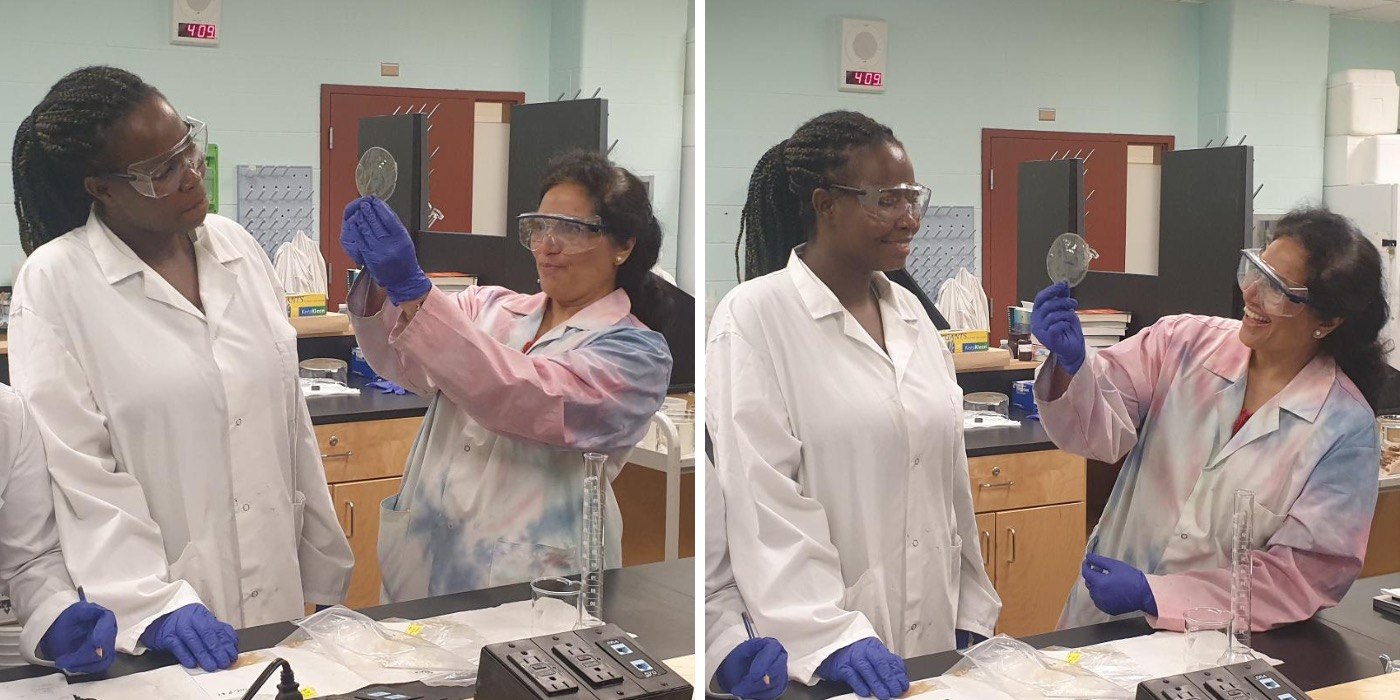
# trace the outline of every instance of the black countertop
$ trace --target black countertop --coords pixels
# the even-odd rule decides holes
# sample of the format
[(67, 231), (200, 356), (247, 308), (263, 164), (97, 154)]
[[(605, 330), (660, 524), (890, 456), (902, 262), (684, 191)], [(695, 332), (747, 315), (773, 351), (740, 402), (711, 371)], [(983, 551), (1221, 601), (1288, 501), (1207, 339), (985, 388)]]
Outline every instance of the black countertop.
[(964, 432), (967, 456), (972, 457), (1057, 449), (1046, 433), (1038, 419), (1030, 419), (1022, 409), (1012, 407), (1010, 418), (1021, 422), (1019, 427), (980, 428)]
[[(607, 571), (604, 582), (604, 611), (606, 619), (635, 635), (644, 649), (656, 658), (662, 660), (694, 654), (694, 559), (684, 559)], [(417, 619), (529, 600), (531, 595), (528, 583), (376, 607), (360, 611), (375, 619), (401, 618)], [(293, 624), (284, 622), (241, 630), (239, 649), (243, 652), (275, 646), (295, 630)], [(149, 652), (139, 657), (122, 655), (107, 677), (126, 675), (174, 664), (174, 658), (164, 653)], [(469, 698), (475, 687), (428, 687), (415, 683), (395, 687), (431, 693), (433, 697)], [(0, 670), (0, 682), (50, 674), (54, 669), (26, 666)], [(75, 684), (72, 690), (82, 695), (82, 684)]]
[[(1340, 605), (1310, 620), (1252, 636), (1252, 648), (1284, 662), (1280, 670), (1303, 690), (1310, 691), (1377, 675), (1381, 672), (1379, 653), (1400, 654), (1400, 621), (1382, 617), (1370, 610), (1370, 600), (1379, 588), (1400, 585), (1400, 573), (1358, 581)], [(1025, 642), (1037, 648), (1056, 646), (1073, 648), (1149, 634), (1153, 631), (1143, 618), (1132, 618), (1023, 638)], [(951, 651), (907, 660), (908, 674), (911, 679), (930, 678), (944, 673), (963, 657)], [(813, 700), (829, 698), (850, 692), (844, 685), (823, 682), (812, 688), (793, 683), (783, 697)]]
[(426, 414), (429, 399), (410, 393), (402, 395), (384, 394), (375, 389), (364, 388), (367, 380), (353, 375), (350, 379), (350, 386), (361, 389), (360, 396), (331, 396), (308, 398), (307, 402), (313, 424), (317, 425), (413, 417), (420, 417)]

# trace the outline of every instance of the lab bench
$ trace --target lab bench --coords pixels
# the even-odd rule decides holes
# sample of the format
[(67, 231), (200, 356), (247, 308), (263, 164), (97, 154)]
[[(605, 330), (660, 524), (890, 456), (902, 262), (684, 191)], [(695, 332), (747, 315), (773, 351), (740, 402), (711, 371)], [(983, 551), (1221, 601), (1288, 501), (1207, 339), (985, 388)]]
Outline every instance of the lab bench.
[[(1400, 576), (1357, 581), (1340, 606), (1308, 620), (1252, 636), (1252, 648), (1284, 662), (1279, 670), (1306, 692), (1380, 675), (1381, 667), (1378, 657), (1382, 652), (1394, 656), (1400, 651), (1400, 622), (1369, 610), (1371, 599), (1383, 585), (1400, 585)], [(1076, 648), (1149, 634), (1153, 631), (1143, 618), (1137, 617), (1020, 638), (1035, 648), (1055, 646)], [(963, 658), (958, 652), (950, 651), (907, 660), (909, 679), (925, 679), (944, 673)], [(847, 687), (823, 681), (813, 688), (791, 683), (784, 699), (817, 700), (838, 696), (850, 692)]]
[[(664, 660), (693, 655), (695, 622), (694, 563), (692, 559), (679, 560), (606, 571), (604, 579), (603, 610), (605, 619), (636, 635), (641, 645), (656, 658)], [(376, 620), (395, 618), (418, 619), (530, 600), (531, 594), (528, 582), (507, 586), (362, 609), (362, 613)], [(274, 647), (296, 629), (289, 621), (239, 630), (239, 651), (245, 652)], [(174, 658), (164, 653), (149, 652), (141, 656), (121, 655), (106, 677), (122, 676), (176, 664)], [(473, 697), (475, 686), (447, 686), (431, 688), (415, 683), (394, 687), (458, 700)], [(0, 670), (0, 683), (54, 673), (53, 669), (33, 666)], [(73, 685), (74, 692), (82, 695), (82, 685)]]
[[(350, 386), (361, 389), (361, 395), (319, 397), (307, 400), (334, 505), (356, 560), (347, 601), (352, 607), (371, 605), (378, 601), (380, 582), (377, 548), (380, 502), (398, 492), (407, 459), (430, 400), (410, 393), (403, 395), (383, 394), (365, 387), (366, 379), (351, 376)], [(694, 556), (694, 455), (672, 461), (664, 453), (638, 447), (613, 484), (613, 492), (624, 520), (623, 565), (629, 565)]]

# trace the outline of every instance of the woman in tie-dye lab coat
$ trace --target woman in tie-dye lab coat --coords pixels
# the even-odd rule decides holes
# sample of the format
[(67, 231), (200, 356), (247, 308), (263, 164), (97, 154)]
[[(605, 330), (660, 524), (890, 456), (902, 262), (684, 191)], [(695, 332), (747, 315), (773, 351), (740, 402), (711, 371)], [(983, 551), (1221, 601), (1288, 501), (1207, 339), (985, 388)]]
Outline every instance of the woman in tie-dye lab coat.
[[(672, 361), (665, 339), (655, 330), (664, 324), (666, 296), (649, 272), (657, 258), (662, 234), (641, 180), (597, 153), (574, 153), (553, 163), (543, 179), (539, 211), (519, 216), (520, 241), (534, 254), (543, 293), (528, 295), (497, 287), (476, 287), (452, 296), (434, 289), (418, 267), (409, 235), (384, 203), (364, 197), (347, 207), (341, 245), (366, 271), (351, 290), (349, 307), (358, 341), (373, 369), (384, 377), (433, 400), (407, 464), (402, 490), (382, 504), (379, 555), (386, 602), (478, 589), (576, 571), (584, 452), (606, 452), (608, 480), (614, 479), (666, 394)], [(610, 491), (606, 509), (606, 565), (620, 567), (621, 517)]]
[(1378, 252), (1345, 218), (1321, 209), (1296, 211), (1281, 219), (1267, 249), (1242, 251), (1238, 280), (1246, 306), (1243, 320), (1172, 315), (1113, 347), (1086, 353), (1074, 306), (1062, 282), (1038, 295), (1033, 316), (1034, 332), (1053, 353), (1036, 378), (1035, 395), (1045, 429), (1059, 447), (1090, 458), (1112, 463), (1127, 455), (1060, 623), (1064, 627), (1096, 623), (1115, 615), (1145, 613), (1156, 628), (1182, 630), (1184, 610), (1201, 606), (1228, 608), (1234, 490), (1253, 490), (1253, 629), (1261, 631), (1308, 618), (1339, 601), (1361, 570), (1377, 491), (1379, 447), (1372, 408), (1384, 363), (1379, 333), (1387, 318)]

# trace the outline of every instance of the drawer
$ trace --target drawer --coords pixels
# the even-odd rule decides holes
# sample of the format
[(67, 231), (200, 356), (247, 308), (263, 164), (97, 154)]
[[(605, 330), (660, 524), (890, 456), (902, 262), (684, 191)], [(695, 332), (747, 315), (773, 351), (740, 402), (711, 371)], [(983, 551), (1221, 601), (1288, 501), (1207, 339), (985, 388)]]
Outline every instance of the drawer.
[(354, 481), (401, 476), (408, 456), (422, 421), (420, 417), (332, 424), (314, 426), (325, 469), (328, 483), (333, 484)]
[(1058, 450), (1041, 451), (968, 458), (972, 494), (976, 513), (1084, 501), (1086, 459)]

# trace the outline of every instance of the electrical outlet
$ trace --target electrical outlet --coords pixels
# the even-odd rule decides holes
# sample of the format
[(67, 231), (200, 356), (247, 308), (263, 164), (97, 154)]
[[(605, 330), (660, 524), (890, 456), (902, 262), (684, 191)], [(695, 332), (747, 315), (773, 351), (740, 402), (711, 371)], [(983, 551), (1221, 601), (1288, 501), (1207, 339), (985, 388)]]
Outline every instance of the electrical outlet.
[(618, 684), (624, 679), (612, 664), (582, 648), (571, 643), (565, 643), (553, 646), (553, 653), (570, 666), (594, 688)]
[(525, 650), (508, 656), (508, 659), (528, 675), (537, 686), (548, 696), (560, 695), (577, 691), (579, 685), (556, 665), (541, 657), (532, 650)]

